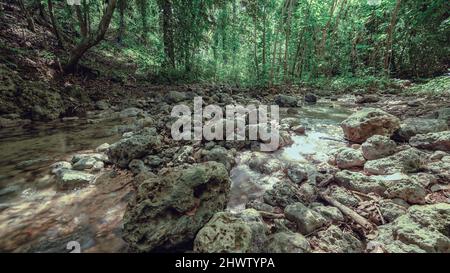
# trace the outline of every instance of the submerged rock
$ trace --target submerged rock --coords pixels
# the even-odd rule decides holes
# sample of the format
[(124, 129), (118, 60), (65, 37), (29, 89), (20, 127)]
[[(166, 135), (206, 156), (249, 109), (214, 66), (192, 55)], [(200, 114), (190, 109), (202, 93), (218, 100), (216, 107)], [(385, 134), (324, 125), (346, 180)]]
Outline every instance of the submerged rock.
[(411, 138), (410, 140), (410, 144), (411, 146), (423, 149), (438, 150), (450, 152), (450, 131), (444, 131), (442, 132), (425, 134), (417, 135)]
[(372, 136), (377, 135), (391, 136), (400, 126), (400, 121), (398, 118), (379, 109), (373, 108), (366, 108), (354, 114), (340, 124), (344, 132), (345, 137), (349, 140), (358, 143), (362, 143)]
[(392, 253), (450, 253), (450, 204), (442, 203), (437, 204), (420, 206), (413, 206), (409, 208), (407, 213), (399, 217), (392, 223), (379, 227), (379, 236), (373, 241), (381, 244), (386, 251)]
[(110, 146), (107, 153), (109, 157), (112, 162), (117, 164), (121, 167), (124, 168), (128, 167), (128, 164), (134, 159), (138, 159), (146, 155), (159, 150), (161, 143), (160, 137), (154, 128), (144, 128), (144, 129), (133, 135), (128, 138), (124, 138)]
[(194, 251), (204, 253), (257, 253), (262, 252), (267, 238), (268, 229), (267, 228), (258, 212), (252, 209), (248, 209), (236, 215), (228, 212), (220, 212), (214, 215), (212, 219), (198, 232), (194, 242)]
[(362, 153), (365, 159), (370, 160), (374, 160), (389, 156), (395, 153), (397, 145), (394, 141), (389, 138), (385, 136), (376, 135), (371, 137), (365, 142), (361, 146)]
[(211, 218), (215, 213), (224, 209), (227, 203), (230, 186), (229, 176), (223, 164), (215, 162), (209, 162), (184, 168), (180, 167), (171, 169), (157, 177), (151, 177), (138, 186), (135, 198), (128, 206), (124, 216), (124, 226), (123, 230), (124, 238), (134, 251), (156, 251), (172, 249), (192, 241), (197, 233)]

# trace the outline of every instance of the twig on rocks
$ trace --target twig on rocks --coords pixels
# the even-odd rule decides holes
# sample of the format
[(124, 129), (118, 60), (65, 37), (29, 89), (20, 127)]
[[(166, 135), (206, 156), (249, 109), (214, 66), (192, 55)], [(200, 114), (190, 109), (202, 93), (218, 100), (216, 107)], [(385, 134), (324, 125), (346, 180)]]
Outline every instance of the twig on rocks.
[(285, 218), (285, 215), (284, 214), (280, 214), (274, 213), (263, 211), (258, 211), (258, 212), (263, 218), (270, 219), (281, 219)]
[(353, 219), (353, 220), (364, 228), (368, 230), (370, 230), (374, 228), (373, 224), (363, 217), (348, 207), (342, 204), (336, 200), (326, 194), (322, 192), (319, 194), (321, 198), (333, 206), (337, 208), (344, 214)]

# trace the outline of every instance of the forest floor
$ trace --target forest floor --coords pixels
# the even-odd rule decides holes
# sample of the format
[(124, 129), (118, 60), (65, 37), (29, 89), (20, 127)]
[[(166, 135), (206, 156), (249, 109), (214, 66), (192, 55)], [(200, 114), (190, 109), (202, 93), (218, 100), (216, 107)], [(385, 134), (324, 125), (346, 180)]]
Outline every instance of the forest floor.
[[(85, 55), (82, 67), (76, 75), (60, 75), (61, 63), (67, 58), (66, 51), (59, 48), (49, 28), (37, 22), (35, 32), (29, 31), (20, 13), (6, 10), (0, 29), (0, 127), (2, 134), (1, 147), (9, 150), (2, 162), (1, 184), (0, 251), (65, 251), (65, 242), (78, 239), (85, 251), (153, 251), (175, 249), (203, 251), (282, 252), (449, 252), (450, 233), (449, 198), (450, 164), (448, 127), (450, 120), (450, 98), (447, 79), (440, 78), (435, 84), (416, 85), (409, 81), (395, 81), (386, 89), (357, 87), (335, 90), (327, 86), (322, 87), (283, 85), (269, 88), (236, 86), (220, 84), (158, 84), (154, 76), (136, 73), (137, 65), (111, 49), (93, 50)], [(205, 102), (223, 106), (234, 103), (279, 104), (282, 108), (282, 150), (269, 154), (259, 153), (254, 142), (177, 142), (170, 138), (170, 108), (181, 102), (191, 105), (194, 96), (202, 96)], [(364, 157), (361, 145), (344, 139), (340, 123), (351, 115), (365, 108), (381, 109), (397, 118), (406, 126), (408, 118), (420, 118), (411, 126), (412, 134), (443, 131), (440, 141), (425, 139), (429, 144), (416, 144), (404, 139), (394, 142), (384, 139), (371, 143), (389, 151), (376, 159)], [(171, 214), (175, 207), (180, 210), (175, 218), (154, 215), (148, 226), (141, 226), (142, 220), (150, 217), (139, 213), (153, 210), (138, 199), (159, 192), (141, 185), (161, 180), (166, 182), (174, 192), (187, 192), (187, 197), (180, 193), (188, 205), (179, 205), (170, 192), (160, 196), (159, 210)], [(206, 179), (204, 187), (187, 190), (176, 182), (180, 173), (215, 173), (214, 179)], [(209, 233), (236, 236), (236, 245), (230, 245), (225, 240), (210, 241)], [(203, 164), (208, 161), (219, 161), (226, 167), (226, 178), (213, 166)], [(231, 189), (217, 189), (209, 185), (216, 180), (229, 183), (228, 174), (231, 180)], [(207, 223), (214, 212), (223, 210), (225, 204), (227, 212), (217, 214)], [(94, 179), (96, 183), (86, 188), (83, 183)], [(194, 224), (187, 222), (186, 216), (196, 219)], [(76, 182), (67, 192), (66, 183)], [(103, 142), (117, 143), (109, 148)], [(243, 229), (254, 235), (238, 233)], [(214, 225), (224, 229), (214, 231)], [(383, 123), (392, 121), (390, 115)]]

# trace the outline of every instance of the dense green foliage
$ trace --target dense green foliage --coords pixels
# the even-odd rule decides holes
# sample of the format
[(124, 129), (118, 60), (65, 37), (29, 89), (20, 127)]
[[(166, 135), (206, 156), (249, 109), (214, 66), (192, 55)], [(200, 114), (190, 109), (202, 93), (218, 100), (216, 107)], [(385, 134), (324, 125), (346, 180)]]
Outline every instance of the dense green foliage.
[[(118, 0), (106, 41), (98, 46), (112, 48), (138, 63), (140, 72), (152, 74), (170, 80), (196, 81), (237, 82), (245, 84), (265, 84), (296, 83), (308, 81), (325, 81), (329, 78), (360, 79), (371, 79), (389, 76), (399, 78), (420, 78), (436, 76), (446, 73), (450, 58), (450, 36), (449, 1), (444, 0), (145, 0)], [(77, 20), (75, 8), (67, 5), (66, 1), (54, 1), (53, 8), (58, 24), (65, 30), (72, 30), (71, 34), (75, 40), (82, 39), (80, 25)], [(101, 19), (108, 1), (82, 1), (82, 8), (88, 15), (88, 27), (94, 29)], [(50, 1), (40, 1), (46, 11)], [(29, 0), (27, 4), (31, 6), (37, 3), (33, 0)]]

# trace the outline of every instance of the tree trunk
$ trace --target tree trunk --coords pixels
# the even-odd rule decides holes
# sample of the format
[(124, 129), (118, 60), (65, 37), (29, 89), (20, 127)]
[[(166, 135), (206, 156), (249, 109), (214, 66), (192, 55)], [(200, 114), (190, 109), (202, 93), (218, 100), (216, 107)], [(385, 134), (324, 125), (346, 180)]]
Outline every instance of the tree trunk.
[(64, 45), (59, 29), (56, 19), (54, 15), (53, 6), (52, 0), (48, 0), (47, 2), (48, 4), (49, 14), (52, 25), (53, 31), (56, 37), (58, 42), (58, 46), (63, 49), (64, 49)]
[(118, 31), (117, 42), (122, 45), (122, 41), (125, 34), (126, 27), (125, 16), (125, 12), (127, 8), (127, 0), (118, 0), (119, 18), (119, 27)]
[(87, 51), (92, 47), (96, 45), (103, 40), (107, 30), (111, 21), (112, 16), (116, 6), (117, 0), (109, 0), (109, 2), (105, 12), (103, 15), (98, 27), (98, 29), (95, 35), (91, 35), (84, 37), (80, 43), (73, 49), (70, 56), (69, 61), (64, 68), (64, 73), (71, 73), (75, 71), (77, 67), (80, 60)]
[(387, 30), (386, 48), (384, 60), (384, 68), (386, 73), (388, 74), (391, 61), (392, 51), (393, 38), (393, 34), (397, 20), (398, 15), (401, 5), (402, 0), (397, 0), (396, 5), (393, 11), (390, 23)]
[(176, 66), (175, 57), (174, 45), (173, 30), (172, 24), (173, 20), (172, 5), (171, 0), (159, 0), (160, 9), (162, 10), (162, 16), (163, 38), (166, 61), (170, 66), (171, 68), (175, 69)]
[(25, 5), (23, 1), (24, 0), (19, 0), (19, 5), (23, 13), (26, 18), (27, 22), (27, 26), (30, 31), (35, 32), (35, 26), (34, 21), (32, 17), (28, 11), (28, 10)]

